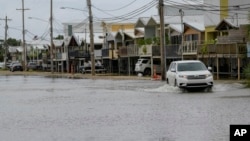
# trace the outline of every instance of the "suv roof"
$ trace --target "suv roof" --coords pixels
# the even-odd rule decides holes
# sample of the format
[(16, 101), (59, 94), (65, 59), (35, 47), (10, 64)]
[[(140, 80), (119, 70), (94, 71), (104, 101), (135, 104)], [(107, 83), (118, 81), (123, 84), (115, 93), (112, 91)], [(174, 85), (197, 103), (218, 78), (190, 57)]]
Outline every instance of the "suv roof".
[(174, 61), (172, 62), (179, 63), (185, 63), (198, 62), (202, 62), (198, 60), (182, 60), (180, 61)]

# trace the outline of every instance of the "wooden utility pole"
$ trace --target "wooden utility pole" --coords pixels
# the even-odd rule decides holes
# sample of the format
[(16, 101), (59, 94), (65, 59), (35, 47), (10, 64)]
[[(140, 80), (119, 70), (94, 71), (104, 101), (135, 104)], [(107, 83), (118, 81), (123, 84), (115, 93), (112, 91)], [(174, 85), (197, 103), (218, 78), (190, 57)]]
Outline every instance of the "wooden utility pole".
[(51, 67), (51, 73), (54, 73), (54, 69), (53, 58), (54, 60), (53, 48), (54, 44), (53, 43), (53, 0), (51, 0), (50, 7), (50, 36), (51, 40), (50, 51)]
[(184, 44), (184, 27), (183, 20), (184, 12), (181, 8), (179, 11), (181, 18), (181, 37), (182, 39), (181, 44), (181, 48), (182, 60), (185, 58), (183, 58)]
[(12, 20), (10, 19), (9, 18), (8, 20), (7, 15), (5, 19), (0, 19), (0, 20), (4, 20), (5, 22), (5, 38), (4, 42), (5, 52), (4, 59), (5, 69), (7, 66), (7, 55), (8, 51), (7, 38), (8, 25), (8, 21)]
[(161, 56), (161, 79), (164, 80), (166, 79), (166, 63), (165, 48), (165, 29), (164, 14), (164, 5), (163, 0), (159, 0), (159, 7), (160, 23), (160, 40)]
[(93, 31), (93, 19), (91, 7), (91, 0), (87, 0), (87, 4), (89, 8), (89, 22), (90, 38), (90, 44), (91, 52), (90, 50), (91, 58), (91, 72), (92, 76), (95, 76), (95, 59), (94, 50), (94, 46)]
[(22, 64), (25, 72), (27, 69), (26, 70), (27, 63), (27, 57), (26, 59), (27, 55), (27, 50), (25, 44), (26, 44), (25, 41), (25, 23), (24, 18), (25, 20), (24, 12), (25, 10), (29, 10), (30, 9), (25, 9), (24, 6), (24, 0), (22, 0), (22, 8), (21, 9), (17, 9), (17, 10), (21, 10), (22, 12), (22, 28), (23, 40), (22, 44), (23, 50), (23, 63)]

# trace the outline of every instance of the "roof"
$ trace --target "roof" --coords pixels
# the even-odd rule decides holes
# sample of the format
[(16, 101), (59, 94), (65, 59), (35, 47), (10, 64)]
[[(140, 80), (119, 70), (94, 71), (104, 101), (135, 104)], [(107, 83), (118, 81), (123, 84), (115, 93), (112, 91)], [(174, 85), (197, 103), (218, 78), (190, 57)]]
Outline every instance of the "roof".
[(229, 20), (224, 19), (216, 26), (215, 30), (226, 30), (230, 29), (237, 28), (234, 24), (229, 21)]
[(202, 32), (203, 31), (205, 31), (205, 27), (204, 24), (199, 23), (195, 22), (191, 22), (187, 23), (184, 23), (185, 26), (188, 26), (192, 28)]
[[(74, 33), (74, 37), (75, 36), (77, 41), (80, 42), (84, 42), (86, 37), (86, 43), (89, 44), (90, 44), (90, 33)], [(104, 37), (103, 33), (93, 33), (94, 44), (101, 44), (104, 42), (103, 35)]]
[(180, 33), (182, 33), (182, 29), (181, 24), (169, 24), (169, 27), (174, 30)]
[(135, 25), (135, 27), (142, 27), (146, 26), (150, 18), (151, 17), (143, 17), (139, 18)]
[(60, 47), (63, 46), (64, 40), (53, 40), (53, 42), (56, 47)]
[(48, 49), (48, 47), (50, 44), (50, 42), (46, 40), (37, 39), (39, 40), (34, 40), (27, 42), (27, 46), (31, 47), (29, 46), (35, 47), (41, 50)]
[[(160, 24), (160, 16), (158, 15), (154, 16), (149, 17), (151, 18), (141, 18), (138, 20), (136, 25), (134, 26), (137, 27), (144, 27), (146, 26), (155, 24), (158, 25)], [(198, 23), (195, 25), (199, 24), (199, 27), (201, 27), (202, 24), (204, 27), (204, 15), (189, 15), (187, 16), (183, 16), (183, 22), (186, 23)], [(164, 16), (164, 22), (166, 25), (171, 24), (181, 24), (181, 20), (180, 16)], [(143, 25), (141, 24), (138, 23), (143, 23)], [(198, 28), (200, 29), (202, 28)]]
[(23, 47), (21, 46), (10, 46), (9, 45), (8, 50), (10, 53), (23, 52)]
[(111, 41), (115, 40), (115, 35), (116, 37), (117, 32), (108, 32), (106, 39), (107, 37), (107, 41)]

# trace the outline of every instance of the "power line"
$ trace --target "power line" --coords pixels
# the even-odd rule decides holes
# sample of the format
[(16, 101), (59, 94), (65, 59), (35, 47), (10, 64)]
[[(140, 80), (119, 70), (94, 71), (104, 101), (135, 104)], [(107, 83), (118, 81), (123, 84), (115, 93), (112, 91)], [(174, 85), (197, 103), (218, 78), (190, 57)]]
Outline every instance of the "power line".
[(115, 9), (106, 10), (98, 8), (97, 7), (93, 5), (93, 8), (95, 8), (101, 11), (113, 11), (111, 12), (121, 10), (131, 5), (135, 2), (137, 1), (135, 0), (119, 8)]
[(120, 16), (116, 16), (108, 18), (97, 18), (97, 20), (104, 21), (112, 21), (123, 20), (127, 20), (135, 17), (145, 12), (149, 9), (157, 5), (159, 3), (154, 0), (137, 9), (133, 11), (126, 14)]

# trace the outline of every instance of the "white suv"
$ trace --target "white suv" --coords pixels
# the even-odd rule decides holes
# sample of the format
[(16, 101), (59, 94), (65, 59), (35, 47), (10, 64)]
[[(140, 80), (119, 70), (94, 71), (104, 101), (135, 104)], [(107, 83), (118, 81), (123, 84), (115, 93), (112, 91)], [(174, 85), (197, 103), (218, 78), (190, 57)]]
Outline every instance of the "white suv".
[[(143, 75), (151, 75), (151, 61), (150, 59), (140, 58), (142, 59), (138, 59), (137, 63), (135, 65), (135, 72), (138, 73), (143, 73)], [(160, 73), (161, 72), (160, 61), (154, 60), (153, 63), (154, 67), (156, 67), (155, 70), (156, 68), (156, 73)]]
[(213, 76), (209, 70), (210, 70), (210, 66), (208, 69), (201, 61), (195, 60), (187, 60), (185, 61), (173, 61), (170, 65), (168, 70), (166, 74), (166, 79), (167, 83), (174, 86), (178, 86), (180, 88), (187, 88), (185, 89), (194, 88), (209, 88), (211, 89), (213, 85)]

